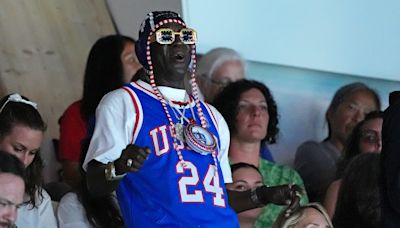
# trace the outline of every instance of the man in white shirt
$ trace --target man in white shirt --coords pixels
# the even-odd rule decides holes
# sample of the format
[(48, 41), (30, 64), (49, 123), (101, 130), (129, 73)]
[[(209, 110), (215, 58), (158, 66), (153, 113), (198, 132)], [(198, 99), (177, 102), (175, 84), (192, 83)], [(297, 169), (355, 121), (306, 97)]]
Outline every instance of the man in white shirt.
[(22, 203), (25, 189), (24, 176), (24, 169), (22, 163), (14, 156), (4, 152), (0, 151), (0, 228), (6, 228), (13, 227), (17, 217), (17, 209)]

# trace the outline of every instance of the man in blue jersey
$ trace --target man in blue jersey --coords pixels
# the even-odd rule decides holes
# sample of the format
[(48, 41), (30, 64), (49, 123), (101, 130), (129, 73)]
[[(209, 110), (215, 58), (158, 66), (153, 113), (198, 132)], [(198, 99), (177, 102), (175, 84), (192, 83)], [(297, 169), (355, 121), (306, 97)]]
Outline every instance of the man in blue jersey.
[[(188, 28), (178, 14), (168, 11), (150, 12), (140, 27), (138, 43), (136, 45), (136, 53), (147, 74), (146, 80), (138, 80), (106, 95), (99, 104), (96, 113), (96, 124), (84, 165), (87, 171), (88, 187), (92, 194), (97, 195), (107, 194), (116, 190), (118, 200), (126, 227), (238, 227), (238, 221), (235, 213), (272, 203), (289, 205), (289, 210), (298, 204), (300, 188), (296, 186), (259, 187), (250, 191), (240, 192), (226, 190), (225, 183), (232, 182), (228, 158), (229, 130), (221, 114), (213, 107), (199, 100), (194, 75), (196, 64), (195, 52), (196, 32), (192, 29)], [(191, 91), (190, 96), (185, 89), (185, 76), (191, 75)]]

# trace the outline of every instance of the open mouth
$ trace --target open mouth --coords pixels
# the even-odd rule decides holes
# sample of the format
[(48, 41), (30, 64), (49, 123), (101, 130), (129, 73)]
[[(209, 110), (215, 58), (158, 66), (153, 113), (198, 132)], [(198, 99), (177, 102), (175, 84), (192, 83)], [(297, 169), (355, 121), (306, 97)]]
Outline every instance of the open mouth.
[(15, 227), (11, 225), (13, 224), (11, 222), (1, 221), (0, 222), (0, 227), (11, 227)]
[(183, 53), (176, 53), (174, 56), (175, 59), (179, 61), (183, 61), (184, 60), (184, 56)]

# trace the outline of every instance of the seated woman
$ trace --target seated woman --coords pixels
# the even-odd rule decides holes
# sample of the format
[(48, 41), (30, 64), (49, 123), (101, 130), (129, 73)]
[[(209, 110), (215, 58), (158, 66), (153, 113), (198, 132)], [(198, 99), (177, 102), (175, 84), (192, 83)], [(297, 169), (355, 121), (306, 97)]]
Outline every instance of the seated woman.
[(278, 217), (273, 226), (273, 228), (304, 228), (302, 227), (311, 228), (333, 228), (332, 223), (327, 213), (323, 207), (318, 203), (311, 203), (301, 206), (291, 213), (287, 214), (284, 210)]
[(236, 51), (232, 49), (223, 47), (219, 47), (211, 50), (204, 54), (200, 59), (198, 63), (198, 67), (196, 71), (196, 78), (201, 94), (200, 98), (204, 98), (204, 100), (209, 103), (212, 103), (217, 94), (222, 91), (222, 89), (230, 83), (235, 81), (240, 80), (245, 78), (246, 63), (242, 56)]
[(31, 227), (52, 228), (57, 227), (57, 223), (54, 214), (50, 197), (46, 191), (42, 188), (43, 184), (43, 178), (42, 174), (43, 166), (43, 162), (40, 155), (40, 147), (42, 143), (44, 133), (46, 129), (46, 125), (37, 109), (36, 103), (30, 101), (26, 98), (16, 93), (3, 97), (0, 101), (0, 150), (15, 155), (24, 164), (26, 171), (26, 183), (24, 204), (18, 210), (18, 217), (16, 223), (17, 227)]
[[(231, 164), (243, 162), (251, 164), (258, 167), (263, 177), (264, 183), (269, 186), (273, 186), (293, 183), (298, 185), (304, 187), (302, 180), (295, 170), (288, 167), (279, 165), (266, 160), (260, 157), (260, 150), (262, 145), (266, 143), (270, 144), (275, 143), (278, 130), (278, 121), (277, 106), (268, 88), (262, 83), (255, 81), (243, 79), (229, 84), (215, 99), (213, 105), (221, 112), (227, 123), (231, 134), (230, 136), (229, 157)], [(279, 206), (270, 204), (263, 208), (263, 211), (259, 217), (256, 224), (261, 227), (270, 227), (282, 209), (282, 206)], [(309, 202), (305, 193), (300, 200), (302, 204)]]
[(335, 212), (332, 220), (335, 227), (368, 228), (381, 227), (381, 206), (380, 189), (379, 185), (380, 181), (380, 154), (376, 153), (362, 153), (353, 158), (344, 171), (342, 182), (339, 192)]
[(363, 153), (380, 153), (382, 148), (382, 141), (381, 137), (383, 118), (383, 112), (378, 111), (372, 112), (366, 115), (365, 119), (355, 126), (353, 131), (349, 137), (349, 139), (345, 147), (344, 153), (344, 157), (339, 160), (337, 174), (337, 179), (330, 184), (327, 191), (324, 202), (324, 207), (326, 208), (329, 215), (332, 218), (335, 210), (338, 192), (340, 188), (341, 183), (344, 170), (349, 162), (353, 158), (357, 155)]
[(325, 115), (328, 127), (328, 134), (327, 138), (320, 142), (312, 141), (307, 141), (299, 146), (295, 155), (294, 166), (303, 179), (309, 197), (312, 202), (318, 202), (322, 203), (324, 199), (326, 191), (330, 183), (335, 179), (338, 159), (342, 156), (342, 152), (347, 139), (356, 124), (363, 120), (366, 114), (380, 109), (380, 99), (376, 92), (363, 83), (356, 82), (344, 86), (337, 90), (327, 110)]
[[(251, 164), (245, 163), (238, 163), (231, 165), (231, 169), (233, 182), (226, 185), (227, 189), (231, 190), (242, 191), (251, 190), (263, 185), (263, 182), (261, 174), (257, 167)], [(255, 226), (255, 222), (263, 209), (260, 208), (253, 209), (238, 213), (238, 217), (241, 228), (251, 228)]]

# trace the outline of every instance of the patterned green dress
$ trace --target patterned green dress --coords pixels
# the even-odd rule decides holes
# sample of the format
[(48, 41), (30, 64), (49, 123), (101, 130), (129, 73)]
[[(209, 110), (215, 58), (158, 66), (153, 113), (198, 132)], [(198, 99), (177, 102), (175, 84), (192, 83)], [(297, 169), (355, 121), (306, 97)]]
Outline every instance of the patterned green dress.
[[(300, 186), (304, 189), (303, 181), (298, 173), (293, 169), (289, 167), (281, 165), (276, 164), (269, 161), (260, 158), (259, 169), (263, 177), (264, 184), (268, 186), (272, 186), (281, 185), (292, 183), (296, 184)], [(270, 204), (263, 208), (262, 212), (258, 218), (256, 222), (256, 228), (268, 228), (272, 226), (282, 209), (286, 207)], [(308, 198), (306, 194), (301, 199), (301, 205), (308, 203)]]

